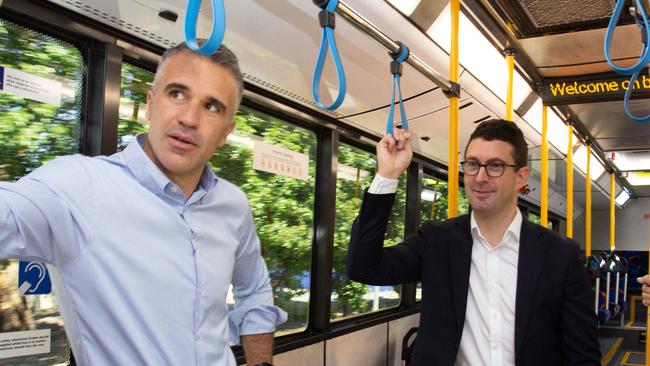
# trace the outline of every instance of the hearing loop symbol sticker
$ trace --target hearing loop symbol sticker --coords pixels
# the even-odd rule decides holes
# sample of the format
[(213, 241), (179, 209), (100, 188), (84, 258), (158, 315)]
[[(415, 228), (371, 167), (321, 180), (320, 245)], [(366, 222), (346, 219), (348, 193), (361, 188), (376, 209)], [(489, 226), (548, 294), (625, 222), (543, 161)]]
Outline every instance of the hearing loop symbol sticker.
[(19, 266), (18, 287), (20, 295), (35, 295), (50, 294), (52, 286), (50, 277), (45, 264), (36, 262), (30, 262), (20, 261)]

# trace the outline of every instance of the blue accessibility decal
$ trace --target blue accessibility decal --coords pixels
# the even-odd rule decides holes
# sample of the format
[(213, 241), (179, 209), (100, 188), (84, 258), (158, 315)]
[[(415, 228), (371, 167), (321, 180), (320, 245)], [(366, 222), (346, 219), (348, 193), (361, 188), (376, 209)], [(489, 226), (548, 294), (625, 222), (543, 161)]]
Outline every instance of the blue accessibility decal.
[(19, 266), (18, 286), (20, 295), (35, 295), (50, 294), (52, 286), (50, 277), (45, 264), (37, 262), (30, 262), (20, 261)]

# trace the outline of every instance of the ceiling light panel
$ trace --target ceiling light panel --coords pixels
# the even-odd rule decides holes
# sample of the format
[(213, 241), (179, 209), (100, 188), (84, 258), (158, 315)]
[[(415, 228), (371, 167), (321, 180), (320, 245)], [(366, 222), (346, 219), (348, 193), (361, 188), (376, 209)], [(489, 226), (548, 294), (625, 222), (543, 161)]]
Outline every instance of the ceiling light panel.
[[(506, 59), (501, 53), (464, 14), (460, 12), (459, 21), (459, 63), (470, 72), (500, 98), (505, 102), (507, 95), (508, 72)], [(451, 19), (449, 3), (426, 32), (434, 41), (448, 53), (450, 52), (451, 34)], [(532, 90), (528, 84), (516, 70), (513, 76), (513, 105), (515, 109), (520, 106)]]
[[(573, 162), (576, 167), (586, 175), (587, 159), (587, 150), (584, 145), (580, 144), (578, 148), (573, 155)], [(597, 180), (604, 171), (604, 168), (597, 159), (593, 153), (591, 153), (591, 158), (590, 162), (591, 170), (590, 172), (591, 176), (591, 180)]]
[(650, 151), (625, 151), (623, 152), (614, 152), (614, 158), (612, 161), (620, 171), (639, 171), (646, 170), (650, 171)]

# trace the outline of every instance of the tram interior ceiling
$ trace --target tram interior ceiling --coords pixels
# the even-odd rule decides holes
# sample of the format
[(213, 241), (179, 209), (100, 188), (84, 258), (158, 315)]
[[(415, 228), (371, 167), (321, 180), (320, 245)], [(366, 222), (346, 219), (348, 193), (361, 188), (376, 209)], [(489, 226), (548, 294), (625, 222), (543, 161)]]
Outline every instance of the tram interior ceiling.
[[(517, 50), (517, 63), (519, 68), (530, 76), (531, 85), (545, 104), (560, 112), (573, 123), (580, 139), (589, 142), (599, 162), (605, 163), (607, 172), (613, 170), (622, 178), (618, 182), (634, 197), (650, 197), (650, 187), (633, 183), (624, 177), (650, 173), (650, 162), (643, 165), (636, 164), (632, 170), (621, 163), (628, 153), (640, 162), (650, 148), (650, 123), (634, 123), (626, 114), (623, 99), (628, 88), (633, 88), (628, 108), (634, 115), (647, 115), (650, 111), (648, 100), (650, 96), (650, 78), (647, 67), (639, 75), (637, 80), (631, 86), (629, 76), (623, 76), (614, 72), (605, 58), (603, 46), (607, 29), (616, 1), (530, 1), (482, 0), (468, 7), (499, 41)], [(638, 61), (642, 44), (642, 33), (628, 8), (633, 2), (627, 2), (616, 24), (611, 43), (610, 57), (619, 68), (629, 67)], [(606, 184), (603, 180), (604, 185), (597, 184), (606, 190)]]

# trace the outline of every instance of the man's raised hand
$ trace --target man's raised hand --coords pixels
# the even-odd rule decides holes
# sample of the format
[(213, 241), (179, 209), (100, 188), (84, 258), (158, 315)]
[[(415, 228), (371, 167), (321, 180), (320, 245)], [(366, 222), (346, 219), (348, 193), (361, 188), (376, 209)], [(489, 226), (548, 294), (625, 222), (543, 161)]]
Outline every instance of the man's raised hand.
[(412, 159), (412, 135), (410, 131), (406, 131), (399, 129), (395, 129), (393, 134), (387, 134), (377, 143), (378, 174), (385, 178), (394, 179), (399, 179), (399, 177), (408, 167)]

